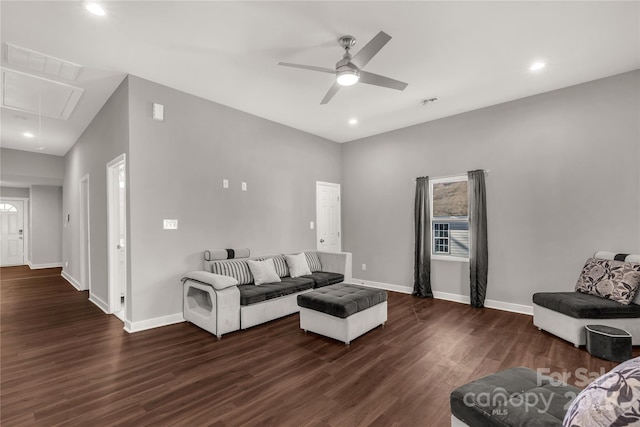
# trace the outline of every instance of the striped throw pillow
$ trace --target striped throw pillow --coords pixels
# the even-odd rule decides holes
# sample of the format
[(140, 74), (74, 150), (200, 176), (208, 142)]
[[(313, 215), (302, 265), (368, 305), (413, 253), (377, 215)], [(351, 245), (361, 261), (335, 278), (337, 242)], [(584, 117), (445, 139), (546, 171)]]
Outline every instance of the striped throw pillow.
[(305, 252), (307, 263), (311, 272), (321, 271), (321, 264), (317, 253), (315, 252)]
[(289, 270), (284, 255), (280, 255), (280, 256), (273, 257), (276, 272), (280, 278), (284, 277), (289, 276)]
[(228, 276), (235, 278), (240, 285), (253, 283), (253, 278), (246, 260), (238, 260), (236, 261), (224, 261), (212, 262), (211, 267), (212, 273)]

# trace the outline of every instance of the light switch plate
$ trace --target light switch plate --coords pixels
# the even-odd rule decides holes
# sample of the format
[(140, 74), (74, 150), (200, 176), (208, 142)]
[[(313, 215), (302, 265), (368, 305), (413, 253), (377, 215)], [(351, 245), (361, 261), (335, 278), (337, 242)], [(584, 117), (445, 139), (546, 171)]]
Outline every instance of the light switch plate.
[(314, 228), (314, 223), (312, 220), (310, 223), (310, 229), (313, 230)]
[(153, 119), (159, 121), (163, 121), (164, 119), (164, 108), (163, 104), (153, 103), (152, 111), (152, 115)]
[(227, 179), (223, 179), (223, 188), (228, 189), (229, 187), (229, 180)]
[(164, 219), (163, 222), (163, 229), (168, 230), (177, 230), (178, 228), (178, 220), (176, 219)]
[(247, 191), (247, 184), (246, 182), (242, 182), (242, 191)]

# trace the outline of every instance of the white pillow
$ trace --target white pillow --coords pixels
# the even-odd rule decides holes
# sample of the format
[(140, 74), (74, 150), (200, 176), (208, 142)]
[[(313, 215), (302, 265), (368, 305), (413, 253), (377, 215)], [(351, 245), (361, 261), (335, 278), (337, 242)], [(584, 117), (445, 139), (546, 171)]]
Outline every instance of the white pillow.
[(301, 253), (296, 255), (285, 255), (286, 262), (289, 269), (290, 275), (293, 279), (294, 278), (305, 275), (311, 274), (307, 261), (306, 257), (304, 253)]
[(274, 263), (273, 259), (270, 258), (262, 261), (247, 260), (248, 265), (251, 272), (254, 278), (254, 284), (259, 285), (264, 283), (268, 283), (281, 282), (280, 278), (276, 272)]
[(207, 284), (211, 286), (217, 290), (221, 290), (233, 286), (238, 285), (238, 280), (232, 277), (208, 272), (206, 271), (193, 271), (185, 274), (182, 280), (184, 281), (188, 279), (194, 280), (200, 282)]

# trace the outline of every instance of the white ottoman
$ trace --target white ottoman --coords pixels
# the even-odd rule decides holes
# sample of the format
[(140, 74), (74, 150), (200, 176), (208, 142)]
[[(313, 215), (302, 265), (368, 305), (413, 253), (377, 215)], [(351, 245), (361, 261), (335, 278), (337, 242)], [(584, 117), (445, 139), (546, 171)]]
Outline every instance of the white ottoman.
[(297, 301), (300, 308), (300, 325), (301, 329), (323, 335), (344, 342), (347, 346), (354, 339), (380, 325), (384, 325), (387, 319), (387, 294), (384, 290), (368, 288), (345, 283), (341, 283), (320, 288), (298, 296)]

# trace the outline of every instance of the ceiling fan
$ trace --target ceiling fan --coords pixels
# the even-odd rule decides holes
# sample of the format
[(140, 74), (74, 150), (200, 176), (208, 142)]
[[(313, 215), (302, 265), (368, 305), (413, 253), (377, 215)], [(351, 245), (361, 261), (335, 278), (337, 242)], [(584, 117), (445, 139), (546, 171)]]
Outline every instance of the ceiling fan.
[(336, 76), (336, 80), (320, 103), (327, 104), (342, 86), (349, 86), (358, 82), (400, 90), (404, 90), (408, 84), (403, 82), (379, 75), (362, 70), (363, 67), (391, 40), (391, 36), (381, 31), (377, 35), (364, 46), (358, 53), (353, 56), (350, 53), (350, 49), (355, 45), (356, 41), (355, 37), (348, 35), (340, 37), (338, 41), (341, 47), (345, 48), (345, 53), (342, 59), (336, 63), (335, 70), (327, 68), (280, 62), (279, 65), (305, 69), (333, 74)]

